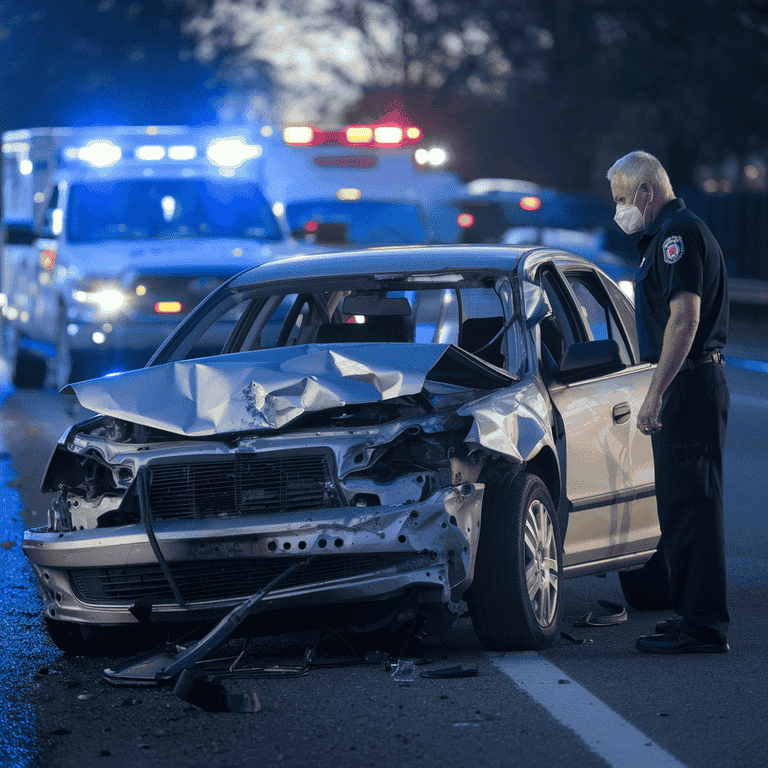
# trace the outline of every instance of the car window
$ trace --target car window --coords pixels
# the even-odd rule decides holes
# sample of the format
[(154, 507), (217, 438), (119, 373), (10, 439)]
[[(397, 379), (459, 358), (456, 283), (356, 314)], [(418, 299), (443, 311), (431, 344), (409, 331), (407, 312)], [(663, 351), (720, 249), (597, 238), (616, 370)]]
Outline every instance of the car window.
[(548, 270), (544, 270), (541, 275), (541, 285), (547, 296), (553, 311), (540, 325), (542, 343), (553, 360), (554, 364), (558, 364), (566, 348), (576, 341), (582, 341), (582, 331), (569, 308), (569, 301), (556, 276)]
[(624, 362), (630, 365), (632, 360), (628, 346), (628, 342), (617, 320), (617, 314), (602, 284), (593, 273), (585, 272), (568, 272), (566, 276), (576, 298), (577, 303), (592, 340), (614, 339), (619, 345)]

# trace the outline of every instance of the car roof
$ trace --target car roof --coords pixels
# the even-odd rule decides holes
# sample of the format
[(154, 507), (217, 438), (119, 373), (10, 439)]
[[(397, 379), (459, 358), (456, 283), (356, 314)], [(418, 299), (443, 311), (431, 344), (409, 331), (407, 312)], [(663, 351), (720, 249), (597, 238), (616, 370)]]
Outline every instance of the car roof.
[(368, 274), (428, 273), (446, 270), (469, 271), (486, 270), (510, 274), (515, 272), (522, 257), (536, 252), (537, 260), (555, 254), (569, 262), (590, 267), (594, 265), (578, 256), (557, 249), (488, 245), (471, 246), (467, 245), (422, 246), (416, 245), (298, 254), (275, 259), (241, 272), (230, 281), (229, 287), (238, 287), (252, 284), (295, 279), (298, 275), (303, 279), (324, 278), (330, 275), (349, 276)]

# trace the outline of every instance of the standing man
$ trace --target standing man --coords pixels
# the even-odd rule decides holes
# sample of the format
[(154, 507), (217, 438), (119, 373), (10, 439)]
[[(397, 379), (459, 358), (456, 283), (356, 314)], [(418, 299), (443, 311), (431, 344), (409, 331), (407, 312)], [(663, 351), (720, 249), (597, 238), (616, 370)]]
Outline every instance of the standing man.
[(674, 607), (680, 618), (658, 622), (655, 634), (638, 638), (636, 648), (653, 653), (724, 653), (728, 651), (727, 632), (729, 617), (726, 601), (722, 467), (729, 396), (721, 350), (725, 344), (729, 312), (727, 275), (721, 249), (704, 222), (685, 208), (684, 201), (675, 197), (667, 172), (653, 155), (637, 150), (619, 159), (608, 172), (612, 195), (617, 205), (616, 221), (627, 234), (642, 233), (638, 246), (642, 258), (635, 278), (635, 303), (641, 359), (658, 364), (637, 418), (639, 431), (651, 435), (654, 460), (656, 493), (663, 547), (669, 566)]

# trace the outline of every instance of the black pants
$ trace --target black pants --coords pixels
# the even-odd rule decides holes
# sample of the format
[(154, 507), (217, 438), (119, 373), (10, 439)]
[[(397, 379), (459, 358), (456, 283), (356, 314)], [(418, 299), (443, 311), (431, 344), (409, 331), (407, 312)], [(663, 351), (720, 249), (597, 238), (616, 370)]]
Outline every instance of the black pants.
[(723, 365), (712, 361), (680, 372), (662, 396), (661, 430), (652, 436), (657, 503), (664, 550), (670, 570), (674, 609), (684, 619), (682, 629), (703, 639), (714, 634), (721, 639), (726, 639), (729, 617), (726, 601), (726, 570), (724, 532), (722, 465), (730, 395)]

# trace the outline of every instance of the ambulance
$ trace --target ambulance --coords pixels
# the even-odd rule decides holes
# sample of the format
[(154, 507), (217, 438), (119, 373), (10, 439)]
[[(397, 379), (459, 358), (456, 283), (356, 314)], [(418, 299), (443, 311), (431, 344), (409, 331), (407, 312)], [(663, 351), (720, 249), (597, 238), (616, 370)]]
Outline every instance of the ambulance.
[(245, 268), (305, 248), (290, 238), (283, 219), (276, 217), (263, 191), (264, 136), (260, 127), (199, 129), (181, 126), (42, 128), (8, 131), (2, 135), (3, 181), (3, 218), (2, 309), (4, 352), (9, 361), (13, 383), (18, 387), (64, 386), (70, 381), (142, 366), (187, 312), (220, 283)]
[(301, 242), (330, 248), (453, 243), (459, 240), (458, 211), (452, 202), (463, 188), (457, 173), (443, 169), (448, 154), (439, 147), (426, 147), (421, 129), (415, 125), (385, 124), (358, 124), (328, 128), (304, 125), (283, 127), (281, 138), (264, 157), (265, 194), (274, 202), (276, 212), (283, 216), (292, 235)]

